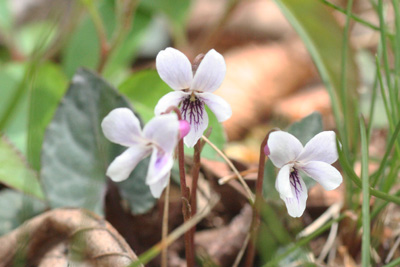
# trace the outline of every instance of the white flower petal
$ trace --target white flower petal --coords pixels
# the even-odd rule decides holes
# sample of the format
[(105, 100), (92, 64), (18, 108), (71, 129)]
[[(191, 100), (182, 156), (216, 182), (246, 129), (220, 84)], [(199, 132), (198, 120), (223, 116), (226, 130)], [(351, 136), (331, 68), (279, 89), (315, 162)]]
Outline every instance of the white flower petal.
[(298, 158), (298, 161), (304, 162), (313, 161), (322, 161), (331, 164), (335, 162), (338, 158), (336, 143), (336, 136), (335, 132), (331, 131), (325, 131), (320, 133), (315, 136), (305, 145), (304, 149)]
[(343, 179), (341, 173), (335, 168), (329, 164), (321, 161), (311, 161), (302, 165), (301, 169), (309, 176), (315, 180), (323, 186), (325, 190), (331, 190), (335, 189), (342, 183)]
[(118, 108), (111, 111), (103, 120), (101, 124), (102, 129), (105, 136), (108, 139), (112, 142), (125, 146), (131, 146), (141, 142), (142, 138), (140, 123), (138, 119), (130, 109), (126, 108)]
[(170, 173), (168, 173), (163, 177), (162, 177), (156, 182), (152, 184), (148, 184), (150, 188), (151, 193), (154, 198), (160, 198), (161, 195), (164, 189), (168, 184), (170, 175)]
[(170, 106), (174, 106), (178, 107), (180, 103), (184, 98), (188, 97), (189, 93), (187, 93), (180, 91), (174, 91), (168, 93), (161, 98), (156, 105), (155, 110), (155, 115), (159, 115), (167, 110)]
[(159, 52), (156, 58), (156, 67), (159, 74), (162, 80), (168, 84), (172, 89), (176, 90), (187, 89), (190, 87), (193, 77), (192, 69), (191, 64), (187, 57), (181, 52), (173, 48), (170, 47), (166, 49)]
[(209, 93), (205, 92), (207, 93), (200, 93), (196, 94), (199, 98), (203, 100), (205, 103), (215, 115), (218, 121), (222, 122), (230, 118), (232, 114), (232, 110), (231, 107), (222, 97)]
[(307, 188), (304, 182), (301, 177), (299, 177), (297, 182), (296, 183), (296, 188), (294, 188), (292, 184), (291, 186), (294, 197), (290, 198), (280, 195), (281, 199), (285, 202), (289, 215), (293, 217), (301, 217), (304, 212), (306, 206), (306, 202), (308, 197)]
[(159, 182), (165, 175), (169, 173), (173, 165), (173, 157), (171, 153), (165, 153), (161, 150), (154, 146), (153, 151), (150, 160), (148, 168), (148, 171), (146, 179), (146, 184), (153, 184)]
[(184, 105), (181, 106), (182, 118), (187, 121), (190, 125), (190, 130), (188, 134), (184, 138), (184, 143), (189, 147), (193, 147), (201, 137), (208, 125), (209, 120), (208, 119), (208, 115), (204, 107), (204, 105), (201, 101), (200, 104), (192, 106), (193, 107), (188, 107)]
[(219, 88), (225, 76), (226, 70), (226, 66), (225, 61), (222, 55), (217, 52), (212, 48), (205, 56), (201, 62), (197, 70), (193, 79), (190, 89), (197, 91), (209, 92), (213, 92)]
[(277, 177), (275, 184), (276, 189), (280, 194), (281, 195), (290, 198), (294, 196), (292, 192), (290, 181), (290, 171), (293, 165), (287, 164), (289, 165), (284, 165), (280, 170)]
[(145, 126), (143, 130), (143, 134), (146, 139), (150, 140), (159, 147), (163, 149), (163, 153), (172, 154), (178, 142), (179, 134), (179, 123), (177, 115), (174, 113), (168, 113), (170, 114), (165, 114), (155, 117), (148, 122)]
[(280, 131), (275, 131), (270, 134), (267, 144), (270, 151), (269, 159), (271, 160), (276, 167), (280, 168), (284, 165), (296, 159), (301, 152), (303, 148), (302, 144), (300, 142), (297, 138), (290, 134), (286, 132)]
[(119, 156), (114, 159), (114, 160), (109, 166), (107, 170), (106, 175), (111, 178), (114, 182), (119, 182), (127, 179), (132, 171), (141, 160), (149, 154), (150, 149), (146, 147), (141, 145), (137, 145), (129, 148), (125, 151)]

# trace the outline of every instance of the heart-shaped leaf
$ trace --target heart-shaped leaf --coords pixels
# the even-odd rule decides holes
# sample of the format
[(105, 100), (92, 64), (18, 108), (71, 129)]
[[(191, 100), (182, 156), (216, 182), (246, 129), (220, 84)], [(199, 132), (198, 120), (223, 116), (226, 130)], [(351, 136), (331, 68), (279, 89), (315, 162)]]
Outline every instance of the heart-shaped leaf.
[[(98, 76), (85, 69), (81, 69), (74, 75), (71, 85), (57, 110), (53, 119), (48, 128), (43, 142), (41, 176), (48, 199), (51, 207), (59, 207), (63, 206), (82, 207), (99, 213), (103, 212), (103, 204), (106, 187), (106, 169), (111, 161), (122, 152), (125, 148), (112, 143), (105, 139), (100, 126), (103, 119), (112, 109), (119, 107), (129, 107), (129, 104), (122, 95), (118, 94), (111, 86)], [(141, 211), (146, 210), (153, 205), (154, 199), (149, 197), (150, 191), (145, 182), (146, 175), (142, 175), (142, 168), (148, 169), (146, 162), (141, 162), (125, 183), (133, 183), (136, 198), (141, 200), (146, 199), (145, 203), (142, 201), (137, 202), (129, 201), (133, 211)], [(123, 195), (130, 193), (125, 191)]]

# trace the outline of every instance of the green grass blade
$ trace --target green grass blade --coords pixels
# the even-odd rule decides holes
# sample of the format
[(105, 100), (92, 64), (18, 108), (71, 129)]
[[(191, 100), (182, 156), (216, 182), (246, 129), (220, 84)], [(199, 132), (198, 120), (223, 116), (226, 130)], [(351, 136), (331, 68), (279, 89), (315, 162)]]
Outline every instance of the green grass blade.
[(363, 195), (362, 206), (362, 230), (363, 228), (362, 237), (362, 266), (370, 266), (370, 195), (369, 186), (368, 163), (369, 165), (368, 158), (369, 153), (368, 148), (368, 143), (365, 126), (363, 121), (361, 118), (360, 122), (361, 142), (361, 169), (362, 191)]

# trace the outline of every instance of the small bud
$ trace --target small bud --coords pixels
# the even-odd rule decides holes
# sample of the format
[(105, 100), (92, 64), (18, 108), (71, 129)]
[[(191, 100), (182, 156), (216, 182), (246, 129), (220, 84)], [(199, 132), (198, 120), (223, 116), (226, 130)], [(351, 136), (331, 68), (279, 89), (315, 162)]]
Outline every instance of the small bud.
[(180, 139), (183, 138), (189, 133), (190, 129), (190, 124), (185, 120), (180, 120), (179, 123), (179, 137)]
[(264, 152), (266, 156), (269, 156), (270, 155), (270, 151), (268, 145), (268, 143), (264, 148)]

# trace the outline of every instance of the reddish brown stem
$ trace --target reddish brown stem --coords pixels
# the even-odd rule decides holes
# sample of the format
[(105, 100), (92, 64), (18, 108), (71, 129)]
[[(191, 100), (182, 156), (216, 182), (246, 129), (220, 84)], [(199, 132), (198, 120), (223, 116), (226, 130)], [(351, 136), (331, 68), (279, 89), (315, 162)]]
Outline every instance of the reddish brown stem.
[[(200, 139), (195, 146), (194, 149), (193, 161), (192, 174), (192, 179), (191, 198), (190, 202), (191, 208), (191, 215), (192, 217), (196, 214), (197, 210), (197, 190), (199, 174), (201, 165), (200, 161), (201, 157), (200, 158), (201, 152), (201, 144)], [(194, 248), (194, 238), (196, 230), (196, 225), (191, 228), (190, 232), (191, 238), (191, 242)]]
[[(190, 191), (186, 183), (184, 161), (184, 154), (183, 139), (180, 139), (178, 146), (178, 160), (180, 176), (180, 183), (182, 198), (182, 210), (184, 222), (187, 222), (191, 217), (192, 211), (191, 213), (190, 195)], [(193, 244), (194, 239), (192, 238), (191, 229), (190, 229), (184, 234), (185, 246), (186, 261), (188, 267), (194, 267), (195, 260), (194, 255), (194, 242)], [(179, 120), (183, 119), (182, 118), (180, 110), (175, 106), (170, 106), (165, 113), (169, 113), (173, 110), (177, 115)]]
[(251, 226), (250, 230), (251, 232), (251, 238), (248, 247), (246, 259), (245, 266), (252, 267), (254, 262), (255, 250), (257, 234), (260, 222), (260, 212), (262, 201), (263, 195), (262, 197), (263, 183), (264, 174), (265, 158), (266, 156), (264, 152), (264, 148), (267, 144), (268, 139), (271, 132), (276, 131), (272, 129), (266, 136), (261, 144), (260, 151), (259, 161), (258, 174), (256, 184), (256, 191), (255, 202), (253, 206), (253, 214)]

